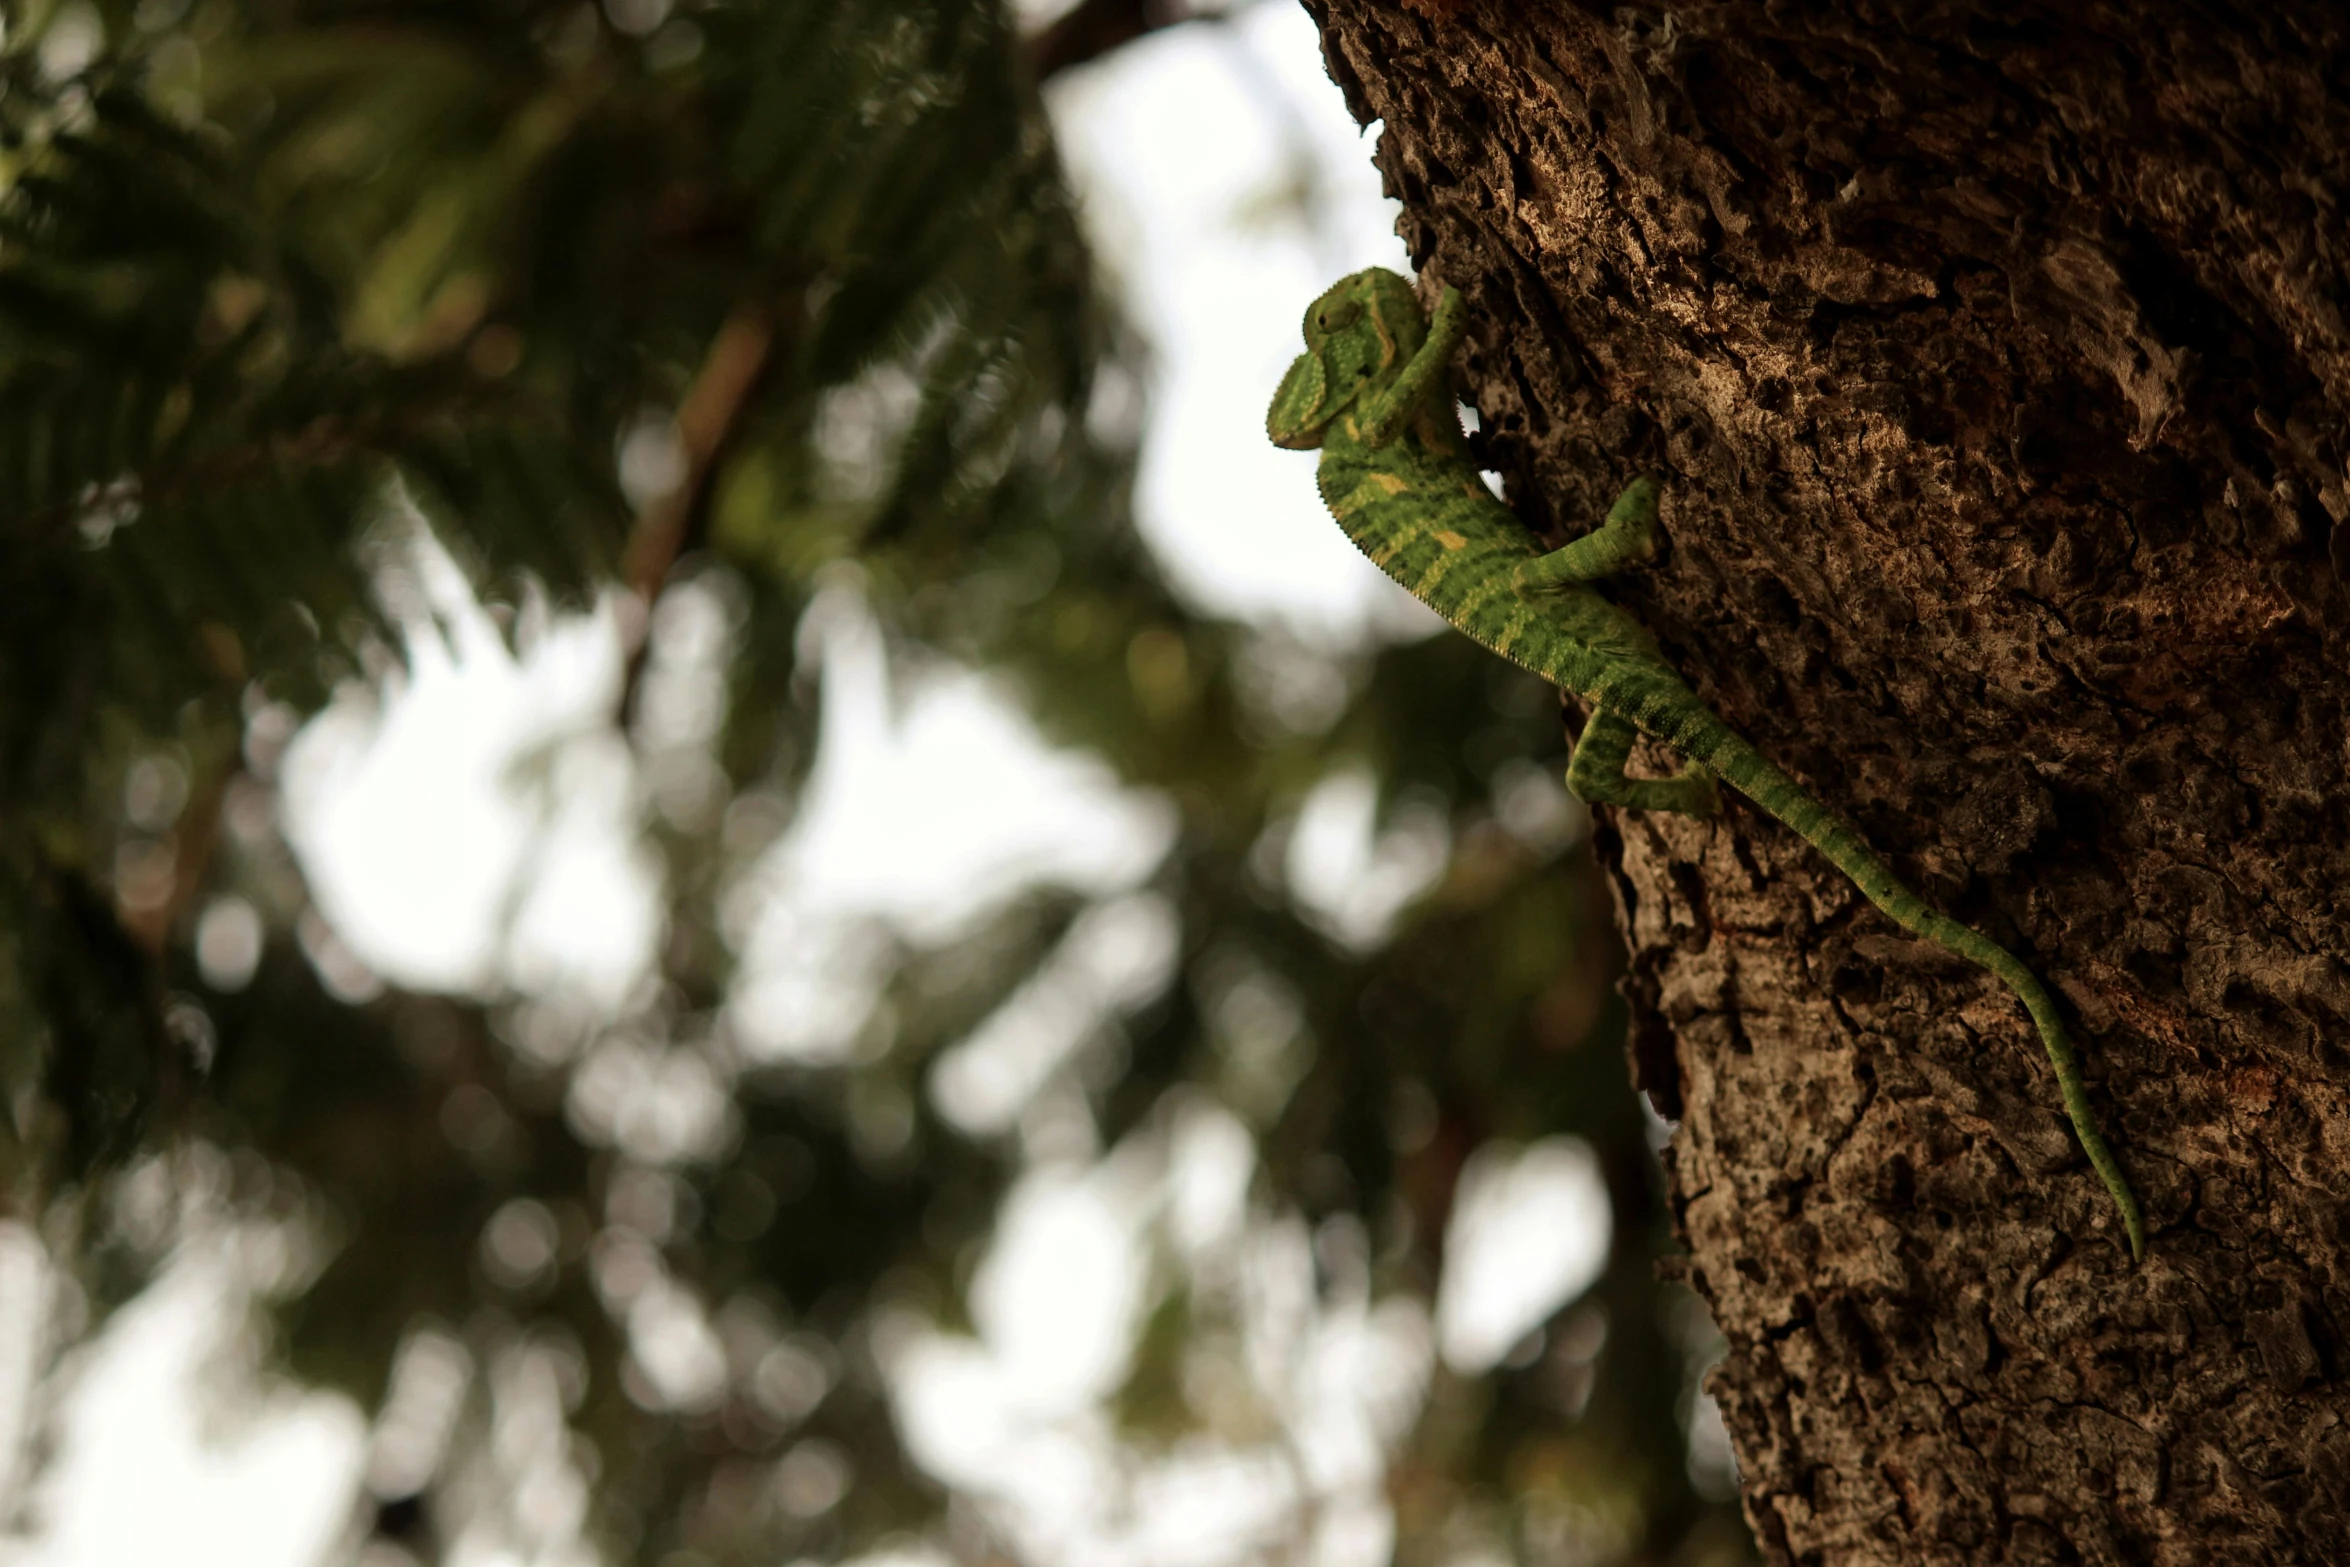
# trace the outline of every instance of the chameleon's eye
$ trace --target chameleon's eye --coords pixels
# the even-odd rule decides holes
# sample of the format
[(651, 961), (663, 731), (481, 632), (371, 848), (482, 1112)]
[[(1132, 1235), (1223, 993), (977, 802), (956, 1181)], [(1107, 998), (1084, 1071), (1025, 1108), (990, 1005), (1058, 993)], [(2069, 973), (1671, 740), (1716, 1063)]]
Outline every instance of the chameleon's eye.
[(1314, 314), (1314, 324), (1317, 330), (1326, 334), (1342, 331), (1361, 318), (1363, 308), (1360, 302), (1352, 299), (1341, 299), (1319, 307)]

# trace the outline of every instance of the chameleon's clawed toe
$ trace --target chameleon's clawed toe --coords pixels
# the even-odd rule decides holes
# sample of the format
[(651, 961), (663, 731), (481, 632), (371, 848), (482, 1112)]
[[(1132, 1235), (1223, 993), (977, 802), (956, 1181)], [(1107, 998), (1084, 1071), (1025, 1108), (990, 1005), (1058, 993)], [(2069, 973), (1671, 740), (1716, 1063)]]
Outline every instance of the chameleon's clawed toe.
[(1691, 804), (1683, 809), (1693, 817), (1708, 818), (1718, 815), (1723, 807), (1718, 779), (1712, 771), (1701, 766), (1691, 766), (1677, 781), (1689, 790)]
[(1693, 763), (1675, 778), (1650, 782), (1644, 787), (1649, 796), (1647, 809), (1671, 811), (1697, 818), (1709, 818), (1720, 813), (1722, 801), (1717, 777), (1709, 768)]

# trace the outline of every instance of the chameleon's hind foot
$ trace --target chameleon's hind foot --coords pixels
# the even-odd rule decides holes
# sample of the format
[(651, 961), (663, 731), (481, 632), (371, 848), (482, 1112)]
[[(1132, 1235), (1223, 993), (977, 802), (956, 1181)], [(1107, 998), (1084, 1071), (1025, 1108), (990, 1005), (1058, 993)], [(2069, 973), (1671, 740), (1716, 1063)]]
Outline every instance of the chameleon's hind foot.
[(1696, 817), (1705, 818), (1719, 814), (1722, 804), (1718, 779), (1711, 769), (1699, 764), (1692, 764), (1681, 775), (1667, 782), (1667, 786), (1680, 792), (1684, 803), (1671, 803), (1658, 808), (1677, 811)]
[(1717, 778), (1709, 769), (1694, 764), (1675, 777), (1665, 780), (1625, 780), (1625, 791), (1631, 797), (1619, 802), (1639, 809), (1675, 812), (1701, 818), (1710, 817), (1720, 812), (1721, 800)]
[(1570, 792), (1588, 804), (1608, 804), (1640, 810), (1669, 811), (1701, 817), (1713, 815), (1721, 808), (1717, 774), (1702, 764), (1692, 763), (1674, 778), (1657, 780), (1627, 778), (1622, 770), (1637, 732), (1626, 718), (1602, 704), (1596, 707), (1574, 751), (1565, 781)]
[(1595, 787), (1596, 780), (1571, 768), (1566, 780), (1570, 792), (1588, 804), (1607, 804), (1636, 810), (1673, 812), (1703, 818), (1718, 814), (1721, 802), (1718, 782), (1711, 772), (1695, 767), (1671, 779), (1653, 780), (1618, 777), (1603, 786)]

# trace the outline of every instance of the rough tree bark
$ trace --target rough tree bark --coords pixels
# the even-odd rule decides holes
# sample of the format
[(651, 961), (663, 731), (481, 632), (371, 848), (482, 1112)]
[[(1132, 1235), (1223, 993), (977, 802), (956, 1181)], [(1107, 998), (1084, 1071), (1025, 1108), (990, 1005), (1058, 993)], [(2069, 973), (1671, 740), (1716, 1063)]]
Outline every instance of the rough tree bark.
[(2350, 881), (2344, 713), (2350, 693), (2350, 333), (2342, 268), (2350, 177), (2350, 33), (2336, 5), (1887, 3), (1630, 6), (1485, 0), (1308, 0), (1357, 117), (1386, 122), (1378, 151), (1423, 275), (1464, 289), (1475, 324), (1464, 376), (1520, 512), (1555, 540), (1581, 530), (1636, 471), (1665, 478), (1668, 557), (1617, 586), (1717, 710), (1859, 824), (1924, 894), (2023, 954), (2073, 1010), (2099, 1110), (2155, 1226), (2151, 1260), (2132, 1269), (2105, 1197), (2056, 1116), (2053, 1083), (2020, 1007), (1990, 980), (1907, 942), (1792, 836), (1745, 807), (1712, 824), (1625, 815), (1599, 838), (1632, 948), (1640, 1081), (1679, 1126), (1668, 1161), (1690, 1272), (1732, 1345), (1716, 1383), (1742, 1461), (1748, 1517), (1772, 1559), (1808, 1563), (2316, 1563), (2350, 1559), (2350, 983), (2336, 889)]

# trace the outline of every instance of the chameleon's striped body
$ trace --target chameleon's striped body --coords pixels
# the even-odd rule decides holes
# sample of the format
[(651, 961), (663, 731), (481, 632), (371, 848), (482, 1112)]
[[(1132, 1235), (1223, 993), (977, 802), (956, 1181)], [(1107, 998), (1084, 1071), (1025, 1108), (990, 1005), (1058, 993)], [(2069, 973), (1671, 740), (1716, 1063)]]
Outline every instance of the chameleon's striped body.
[[(2016, 992), (2040, 1032), (2076, 1135), (2123, 1215), (2133, 1256), (2144, 1253), (2143, 1221), (2129, 1185), (2095, 1126), (2074, 1052), (2048, 992), (2024, 964), (1980, 934), (1932, 909), (1896, 878), (1859, 835), (1708, 710), (1668, 663), (1645, 628), (1588, 584), (1656, 553), (1656, 484), (1634, 480), (1599, 530), (1547, 553), (1485, 486), (1468, 456), (1455, 411), (1448, 366), (1461, 332), (1459, 295), (1448, 288), (1432, 325), (1423, 316), (1407, 282), (1377, 268), (1343, 280), (1318, 299), (1306, 318), (1307, 353), (1291, 368), (1268, 416), (1268, 431), (1281, 446), (1321, 449), (1320, 490), (1345, 532), (1382, 569), (1475, 641), (1591, 702), (1593, 712), (1568, 770), (1569, 787), (1589, 802), (1706, 814), (1717, 806), (1717, 776), (1817, 848), (1896, 924), (1985, 968)], [(1622, 772), (1635, 732), (1669, 744), (1694, 764), (1677, 779), (1633, 781)]]

